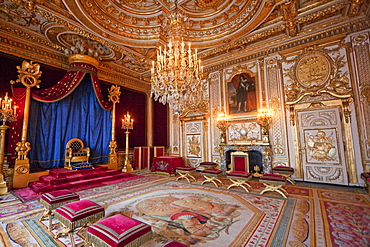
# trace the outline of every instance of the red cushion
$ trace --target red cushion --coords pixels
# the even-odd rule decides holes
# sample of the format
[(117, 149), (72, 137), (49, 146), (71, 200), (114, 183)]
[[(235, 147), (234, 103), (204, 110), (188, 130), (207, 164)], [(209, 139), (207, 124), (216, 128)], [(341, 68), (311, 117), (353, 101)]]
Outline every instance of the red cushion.
[(263, 176), (258, 179), (262, 182), (267, 181), (286, 182), (286, 177), (283, 176), (278, 174), (264, 174)]
[(245, 178), (250, 178), (252, 175), (250, 173), (242, 171), (234, 171), (227, 173), (227, 177), (236, 178), (234, 179), (240, 178), (247, 179)]
[(104, 208), (94, 202), (87, 200), (81, 200), (79, 201), (71, 202), (64, 205), (64, 206), (59, 207), (54, 211), (58, 214), (66, 219), (70, 222), (73, 222), (84, 218), (101, 212), (104, 212)]
[(361, 173), (361, 178), (365, 180), (368, 178), (370, 178), (370, 173)]
[(188, 166), (183, 166), (179, 167), (176, 167), (176, 170), (183, 171), (192, 171), (196, 170), (196, 168)]
[(124, 246), (130, 243), (140, 237), (150, 232), (151, 232), (151, 226), (126, 216), (119, 214), (113, 216), (109, 217), (89, 226), (87, 230), (89, 236), (88, 237), (91, 241), (91, 234), (94, 238), (98, 238), (100, 242), (101, 241), (105, 242), (109, 246), (116, 247), (120, 246)]
[(278, 171), (289, 172), (293, 172), (294, 174), (294, 168), (285, 166), (277, 166), (271, 169), (274, 171)]
[(217, 166), (217, 163), (213, 162), (202, 162), (201, 161), (200, 166)]
[(64, 190), (58, 190), (42, 194), (40, 199), (47, 203), (48, 204), (53, 205), (51, 204), (56, 204), (67, 201), (79, 200), (79, 196), (77, 194), (70, 191), (66, 189), (62, 189)]
[(202, 173), (213, 174), (221, 174), (222, 172), (222, 171), (218, 169), (208, 168), (201, 171), (201, 175)]

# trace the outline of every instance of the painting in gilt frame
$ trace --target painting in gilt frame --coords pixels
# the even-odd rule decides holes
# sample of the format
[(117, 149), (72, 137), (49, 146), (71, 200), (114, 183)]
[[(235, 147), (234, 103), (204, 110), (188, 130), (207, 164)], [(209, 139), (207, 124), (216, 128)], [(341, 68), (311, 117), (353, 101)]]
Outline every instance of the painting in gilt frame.
[(241, 73), (232, 77), (231, 81), (227, 83), (228, 91), (228, 109), (230, 115), (237, 114), (244, 114), (253, 113), (257, 111), (257, 105), (256, 84), (255, 77), (247, 73)]

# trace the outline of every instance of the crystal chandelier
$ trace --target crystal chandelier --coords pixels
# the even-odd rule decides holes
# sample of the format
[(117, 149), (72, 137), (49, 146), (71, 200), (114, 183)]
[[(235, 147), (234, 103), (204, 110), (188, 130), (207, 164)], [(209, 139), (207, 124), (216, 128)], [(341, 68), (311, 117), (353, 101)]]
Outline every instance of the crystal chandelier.
[(8, 97), (8, 93), (6, 92), (4, 99), (0, 98), (0, 121), (4, 122), (3, 123), (4, 126), (6, 122), (9, 122), (16, 121), (17, 115), (16, 110), (17, 106), (14, 105), (12, 109), (12, 99)]
[(161, 45), (157, 51), (157, 60), (152, 62), (151, 75), (151, 94), (155, 99), (164, 104), (168, 103), (170, 108), (179, 116), (184, 115), (191, 111), (196, 111), (205, 112), (208, 105), (208, 87), (206, 81), (202, 79), (203, 74), (203, 70), (196, 48), (193, 52), (189, 43), (186, 45), (183, 40), (182, 35), (187, 25), (187, 18), (178, 13), (177, 2), (175, 2), (175, 11), (168, 17), (167, 22), (170, 39), (168, 45), (162, 49)]

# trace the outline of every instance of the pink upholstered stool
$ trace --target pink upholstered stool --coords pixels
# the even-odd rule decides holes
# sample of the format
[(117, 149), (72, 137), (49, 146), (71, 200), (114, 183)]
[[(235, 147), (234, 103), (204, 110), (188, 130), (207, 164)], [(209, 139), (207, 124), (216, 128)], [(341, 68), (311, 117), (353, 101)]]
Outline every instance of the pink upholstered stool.
[(265, 189), (259, 194), (262, 194), (268, 191), (275, 191), (282, 195), (285, 199), (286, 197), (287, 199), (288, 193), (282, 186), (286, 185), (287, 178), (285, 176), (277, 174), (264, 174), (263, 176), (259, 178), (259, 181), (265, 185), (266, 186)]
[(87, 232), (87, 241), (91, 243), (97, 247), (116, 247), (131, 246), (129, 247), (141, 246), (152, 238), (151, 226), (126, 216), (118, 214), (97, 222), (88, 227)]
[(220, 180), (217, 178), (223, 175), (223, 174), (221, 170), (217, 169), (209, 168), (207, 168), (200, 172), (201, 174), (205, 179), (201, 184), (202, 186), (204, 183), (211, 182), (217, 187), (218, 187), (218, 183), (217, 185), (216, 181), (220, 183), (221, 184), (223, 184), (221, 180)]
[(285, 166), (277, 166), (273, 168), (272, 169), (273, 174), (277, 174), (285, 176), (290, 183), (294, 185), (295, 183), (295, 182), (291, 177), (294, 173), (294, 168)]
[(191, 174), (195, 172), (196, 170), (196, 168), (188, 166), (179, 166), (181, 167), (176, 167), (176, 171), (179, 175), (179, 177), (175, 180), (177, 181), (184, 178), (185, 179), (190, 183), (192, 178), (195, 182), (197, 180)]
[(56, 234), (55, 238), (59, 238), (61, 234), (62, 235), (68, 235), (70, 237), (71, 245), (75, 247), (73, 235), (73, 231), (79, 227), (85, 227), (97, 221), (103, 217), (105, 213), (104, 208), (94, 202), (87, 200), (81, 200), (79, 201), (74, 201), (57, 208), (55, 211), (55, 216), (65, 227)]
[(361, 173), (361, 177), (364, 181), (364, 185), (365, 189), (367, 189), (370, 196), (370, 173)]
[(40, 221), (44, 220), (45, 218), (49, 218), (48, 230), (51, 231), (52, 229), (52, 218), (53, 212), (51, 211), (57, 208), (70, 202), (77, 201), (79, 200), (79, 196), (77, 194), (65, 189), (62, 190), (58, 190), (42, 194), (40, 199), (40, 203), (44, 206), (45, 210), (45, 211), (41, 218), (40, 217)]
[(249, 193), (252, 188), (246, 181), (249, 181), (252, 177), (252, 176), (249, 172), (241, 171), (231, 171), (226, 174), (226, 177), (233, 183), (226, 189), (229, 189), (235, 186), (239, 186), (243, 188)]

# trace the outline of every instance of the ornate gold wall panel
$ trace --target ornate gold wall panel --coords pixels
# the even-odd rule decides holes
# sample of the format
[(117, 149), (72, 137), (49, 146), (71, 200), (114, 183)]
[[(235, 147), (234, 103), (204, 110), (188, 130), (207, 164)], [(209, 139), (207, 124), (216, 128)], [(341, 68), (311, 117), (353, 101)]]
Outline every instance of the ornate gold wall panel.
[(169, 137), (170, 141), (169, 154), (172, 155), (177, 156), (181, 155), (181, 147), (180, 145), (181, 141), (180, 137), (181, 139), (182, 128), (180, 128), (181, 125), (180, 118), (170, 112), (169, 117), (170, 115), (170, 128)]
[(221, 98), (222, 92), (221, 90), (222, 86), (221, 84), (222, 72), (216, 71), (217, 72), (210, 73), (208, 77), (210, 93), (210, 110), (209, 115), (210, 113), (210, 125), (209, 125), (211, 136), (210, 134), (211, 139), (209, 141), (209, 145), (211, 149), (210, 152), (211, 155), (210, 160), (207, 159), (206, 161), (216, 161), (220, 159), (220, 154), (218, 149), (220, 137), (220, 133), (216, 125), (217, 110), (221, 104), (222, 100)]
[(190, 121), (188, 122), (184, 122), (184, 140), (183, 145), (185, 149), (183, 157), (187, 165), (194, 167), (198, 167), (203, 160), (205, 153), (205, 149), (204, 136), (207, 132), (204, 131), (204, 125), (203, 121)]
[(353, 66), (355, 82), (356, 82), (355, 86), (353, 87), (356, 94), (356, 107), (358, 126), (358, 131), (360, 138), (362, 159), (362, 163), (365, 171), (370, 172), (370, 75), (370, 32), (363, 32), (351, 36), (352, 51), (354, 65)]
[[(353, 143), (354, 136), (352, 130), (355, 126), (351, 126), (351, 118), (356, 117), (351, 113), (353, 106), (352, 89), (353, 85), (351, 79), (351, 71), (349, 67), (346, 48), (342, 43), (338, 42), (320, 46), (309, 47), (301, 51), (284, 58), (282, 64), (284, 75), (285, 98), (288, 110), (290, 111), (290, 116), (289, 120), (292, 127), (292, 134), (294, 146), (295, 160), (291, 159), (296, 164), (296, 176), (304, 175), (304, 179), (310, 181), (320, 181), (328, 183), (358, 183), (358, 172), (362, 166), (355, 162), (355, 153)], [(308, 149), (309, 144), (304, 142), (308, 139), (302, 139), (303, 131), (308, 131), (303, 128), (302, 121), (305, 119), (301, 116), (306, 108), (310, 108), (318, 110), (324, 109), (328, 109), (331, 107), (336, 110), (336, 114), (332, 114), (333, 119), (341, 120), (340, 125), (338, 121), (334, 127), (337, 138), (341, 140), (340, 144), (344, 143), (346, 149), (344, 153), (344, 147), (336, 147), (336, 151), (341, 153), (341, 159), (339, 163), (344, 167), (339, 169), (333, 168), (334, 169), (320, 168), (319, 163), (309, 167), (307, 160), (308, 154), (314, 151)], [(320, 135), (321, 129), (330, 124), (321, 119), (322, 126), (319, 120), (315, 122), (317, 129), (311, 126), (311, 131), (316, 131), (316, 135)]]
[(297, 110), (298, 138), (299, 147), (301, 151), (300, 154), (305, 181), (329, 183), (348, 185), (347, 166), (346, 160), (344, 155), (345, 151), (344, 146), (345, 140), (341, 125), (341, 118), (339, 108), (326, 108), (326, 106), (316, 108), (317, 105), (311, 105), (306, 109)]
[(282, 165), (289, 166), (288, 137), (286, 131), (287, 126), (286, 125), (285, 107), (284, 94), (282, 84), (281, 67), (279, 63), (280, 56), (273, 56), (265, 59), (265, 63), (266, 70), (265, 81), (267, 89), (267, 102), (270, 109), (274, 112), (274, 116), (272, 121), (272, 125), (270, 128), (270, 141), (272, 148), (272, 166)]

